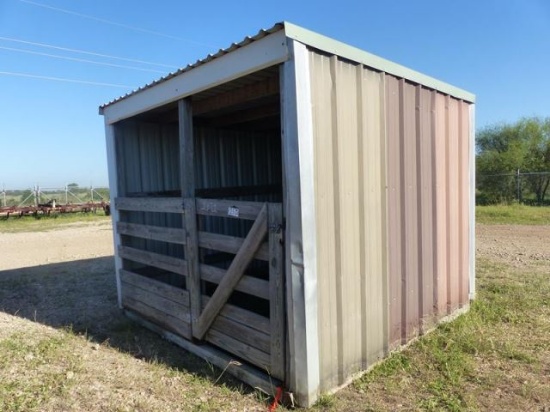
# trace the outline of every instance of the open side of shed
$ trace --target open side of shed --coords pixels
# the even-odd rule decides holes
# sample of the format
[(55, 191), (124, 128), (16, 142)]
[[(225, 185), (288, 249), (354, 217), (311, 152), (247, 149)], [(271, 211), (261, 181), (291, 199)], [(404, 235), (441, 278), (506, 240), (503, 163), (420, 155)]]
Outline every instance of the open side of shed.
[(468, 305), (474, 291), (473, 240), (473, 95), (424, 75), (285, 22), (105, 105), (99, 109), (105, 118), (119, 304), (129, 316), (250, 384), (272, 394), (275, 386), (282, 385), (303, 405), (311, 405), (320, 393), (334, 390), (412, 338), (427, 331), (434, 323)]

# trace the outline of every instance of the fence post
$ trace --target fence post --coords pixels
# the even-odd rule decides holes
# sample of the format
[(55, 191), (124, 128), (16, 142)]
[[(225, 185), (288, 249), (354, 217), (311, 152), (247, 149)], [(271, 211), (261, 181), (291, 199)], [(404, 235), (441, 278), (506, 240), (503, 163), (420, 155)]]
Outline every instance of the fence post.
[(521, 203), (521, 189), (520, 174), (520, 170), (518, 167), (517, 172), (516, 178), (517, 180), (517, 195), (518, 203)]

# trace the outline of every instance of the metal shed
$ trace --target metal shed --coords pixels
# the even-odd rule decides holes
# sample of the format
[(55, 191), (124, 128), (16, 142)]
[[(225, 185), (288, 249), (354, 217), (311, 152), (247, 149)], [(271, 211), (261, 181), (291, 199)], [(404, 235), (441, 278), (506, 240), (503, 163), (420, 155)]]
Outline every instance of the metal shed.
[(334, 390), (444, 318), (466, 309), (474, 295), (474, 95), (350, 46), (285, 22), (273, 27), (100, 107), (105, 123), (115, 241), (116, 274), (119, 304), (128, 315), (192, 352), (223, 368), (233, 361), (227, 370), (251, 385), (270, 391), (273, 385), (283, 385), (301, 405), (311, 405), (320, 394)]

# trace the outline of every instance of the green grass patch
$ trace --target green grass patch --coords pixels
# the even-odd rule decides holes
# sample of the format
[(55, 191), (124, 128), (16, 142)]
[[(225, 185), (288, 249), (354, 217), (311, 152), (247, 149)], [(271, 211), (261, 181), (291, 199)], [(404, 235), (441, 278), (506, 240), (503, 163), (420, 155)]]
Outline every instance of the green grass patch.
[(98, 211), (95, 213), (73, 213), (57, 214), (50, 216), (29, 216), (4, 218), (0, 218), (0, 233), (33, 232), (53, 230), (65, 225), (82, 223), (87, 224), (95, 222), (106, 222), (110, 221), (110, 217), (105, 215), (103, 211)]
[(539, 207), (535, 206), (529, 206), (517, 204), (513, 204), (511, 205), (502, 205), (476, 206), (476, 219), (477, 223), (488, 224), (514, 224), (537, 225), (550, 225), (550, 207), (543, 206)]

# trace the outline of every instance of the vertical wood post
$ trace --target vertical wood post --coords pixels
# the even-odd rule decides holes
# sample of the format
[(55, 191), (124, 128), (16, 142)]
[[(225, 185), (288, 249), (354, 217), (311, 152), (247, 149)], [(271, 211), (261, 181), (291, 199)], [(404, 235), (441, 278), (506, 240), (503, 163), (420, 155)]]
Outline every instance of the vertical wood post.
[(179, 138), (180, 148), (180, 179), (184, 211), (184, 222), (186, 237), (185, 257), (188, 265), (187, 287), (190, 297), (191, 324), (193, 328), (200, 315), (201, 303), (201, 291), (200, 276), (198, 260), (198, 243), (195, 201), (194, 151), (194, 144), (192, 110), (190, 99), (183, 99), (178, 101)]
[(284, 258), (282, 241), (283, 237), (282, 216), (282, 205), (270, 203), (268, 206), (268, 235), (269, 255), (270, 321), (271, 343), (271, 375), (279, 379), (284, 379), (285, 367), (285, 347), (286, 343), (285, 330), (285, 323), (284, 280), (283, 276), (284, 264)]

